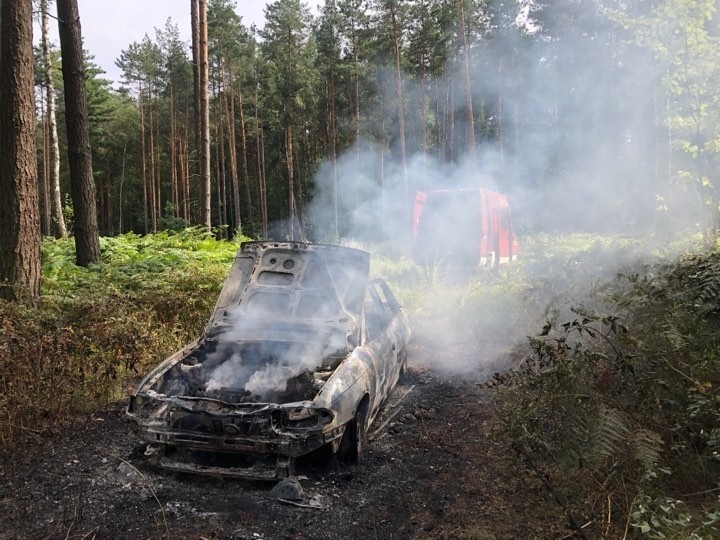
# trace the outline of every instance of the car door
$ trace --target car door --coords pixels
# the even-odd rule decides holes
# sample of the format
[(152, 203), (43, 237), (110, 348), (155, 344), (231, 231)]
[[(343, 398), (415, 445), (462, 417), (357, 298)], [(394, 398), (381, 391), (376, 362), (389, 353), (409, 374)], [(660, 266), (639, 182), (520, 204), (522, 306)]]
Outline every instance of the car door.
[(388, 393), (397, 381), (406, 355), (407, 335), (407, 329), (405, 326), (405, 321), (401, 306), (394, 296), (388, 285), (382, 280), (377, 279), (372, 283), (381, 301), (385, 315), (388, 322), (384, 332), (386, 333), (385, 340), (390, 346), (385, 367), (386, 372), (385, 377), (389, 384)]
[(405, 333), (402, 327), (403, 323), (400, 306), (385, 282), (381, 280), (373, 280), (368, 289), (368, 295), (371, 300), (367, 319), (368, 335), (371, 339), (372, 347), (378, 359), (378, 377), (381, 381), (378, 405), (386, 398), (397, 381), (401, 365), (401, 361), (404, 357)]

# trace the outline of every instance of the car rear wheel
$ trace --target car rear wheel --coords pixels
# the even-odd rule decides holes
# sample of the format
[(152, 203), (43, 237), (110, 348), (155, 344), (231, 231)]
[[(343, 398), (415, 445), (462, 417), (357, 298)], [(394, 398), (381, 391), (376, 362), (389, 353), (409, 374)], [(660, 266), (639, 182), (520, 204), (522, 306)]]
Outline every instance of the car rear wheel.
[(401, 379), (405, 377), (407, 373), (407, 363), (408, 359), (407, 357), (407, 353), (404, 349), (400, 357), (400, 365), (399, 378)]

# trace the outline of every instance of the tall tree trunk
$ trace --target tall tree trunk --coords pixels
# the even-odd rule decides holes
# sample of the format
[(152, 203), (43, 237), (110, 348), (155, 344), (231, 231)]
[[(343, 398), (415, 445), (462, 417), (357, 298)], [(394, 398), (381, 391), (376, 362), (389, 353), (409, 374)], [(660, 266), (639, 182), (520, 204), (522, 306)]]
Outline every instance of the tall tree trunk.
[(85, 84), (81, 28), (77, 0), (57, 0), (57, 4), (65, 96), (69, 164), (70, 168), (71, 190), (75, 214), (74, 229), (77, 264), (84, 267), (101, 262), (96, 205), (96, 189), (93, 177), (92, 156), (90, 146), (88, 108)]
[(190, 200), (191, 202), (191, 171), (192, 163), (191, 165), (190, 137), (189, 130), (186, 129), (184, 141), (184, 160), (185, 166), (183, 179), (184, 183), (183, 194), (184, 192), (184, 214), (186, 221), (191, 222), (192, 218)]
[(151, 232), (156, 234), (157, 230), (156, 190), (156, 179), (155, 156), (154, 129), (154, 125), (153, 121), (154, 115), (152, 105), (152, 94), (149, 100), (149, 132), (150, 169), (149, 188), (150, 210), (150, 218)]
[(433, 80), (436, 119), (436, 134), (438, 143), (437, 148), (438, 148), (437, 157), (440, 162), (447, 162), (447, 131), (446, 127), (447, 119), (447, 98), (443, 99), (442, 106), (441, 103), (438, 85), (438, 79)]
[(261, 199), (261, 206), (263, 222), (262, 221), (263, 231), (263, 236), (267, 239), (269, 224), (269, 217), (267, 197), (267, 184), (266, 167), (265, 152), (264, 133), (264, 129), (261, 128), (260, 133), (260, 163), (261, 185), (262, 198)]
[(382, 140), (380, 158), (380, 170), (379, 174), (381, 197), (381, 220), (384, 224), (386, 218), (385, 211), (386, 207), (385, 203), (386, 199), (385, 195), (385, 156), (386, 148), (385, 144), (386, 138), (386, 120), (387, 116), (386, 107), (385, 91), (381, 95), (381, 112), (382, 110), (381, 119), (381, 132)]
[[(202, 143), (201, 138), (201, 126), (202, 122), (201, 118), (202, 114), (200, 102), (201, 87), (200, 86), (200, 53), (199, 0), (191, 0), (191, 23), (192, 45), (193, 87), (193, 91), (194, 133), (192, 149), (188, 154), (189, 163), (188, 176), (192, 177), (201, 178), (200, 169), (200, 156)], [(188, 196), (190, 192), (188, 189)]]
[(178, 189), (177, 156), (177, 136), (174, 91), (172, 68), (171, 69), (169, 78), (170, 82), (169, 86), (170, 102), (169, 106), (170, 114), (170, 132), (169, 143), (170, 165), (170, 172), (171, 194), (170, 199), (172, 207), (172, 216), (178, 218), (180, 214), (179, 206)]
[[(263, 130), (260, 123), (260, 111), (256, 105), (255, 125), (257, 152), (258, 156), (257, 160), (258, 170), (258, 199), (260, 204), (262, 236), (266, 239), (267, 237), (268, 220), (267, 211), (267, 194), (265, 176), (264, 138), (263, 135)], [(258, 94), (256, 88), (255, 95), (255, 103), (258, 104)]]
[(449, 116), (449, 120), (448, 139), (449, 137), (448, 151), (449, 161), (453, 162), (456, 158), (456, 149), (457, 145), (456, 143), (455, 112), (456, 107), (455, 98), (455, 84), (453, 79), (451, 79), (449, 85), (449, 108), (450, 112)]
[(210, 232), (211, 226), (211, 194), (210, 149), (209, 104), (208, 30), (207, 25), (207, 5), (206, 0), (199, 0), (198, 9), (199, 51), (199, 79), (200, 93), (198, 97), (200, 104), (200, 134), (201, 138), (200, 165), (202, 192), (202, 223)]
[(155, 111), (155, 129), (156, 131), (155, 136), (156, 140), (155, 149), (156, 153), (155, 166), (156, 167), (155, 176), (156, 187), (155, 188), (156, 200), (155, 204), (156, 210), (156, 215), (158, 220), (162, 217), (163, 213), (162, 196), (162, 179), (161, 172), (162, 152), (159, 111)]
[(288, 179), (289, 224), (289, 234), (290, 240), (295, 241), (296, 213), (294, 175), (293, 150), (294, 131), (292, 122), (287, 124), (286, 133), (286, 159)]
[(338, 187), (337, 152), (337, 143), (338, 133), (337, 135), (335, 92), (335, 70), (334, 66), (330, 73), (327, 89), (326, 101), (328, 105), (327, 118), (327, 125), (328, 137), (330, 145), (330, 152), (332, 172), (332, 193), (333, 215), (333, 233), (335, 238), (339, 238)]
[[(355, 134), (355, 147), (358, 172), (361, 166), (361, 155), (360, 142), (361, 138), (360, 113), (361, 109), (360, 104), (360, 80), (357, 37), (357, 33), (355, 25), (355, 21), (353, 18), (351, 28), (352, 34), (352, 38), (354, 70), (354, 113), (353, 122)], [(356, 175), (356, 197), (359, 197), (359, 184), (359, 175)]]
[(60, 182), (60, 166), (59, 149), (57, 125), (54, 81), (52, 73), (52, 65), (49, 47), (49, 27), (48, 4), (47, 0), (41, 0), (42, 22), (42, 49), (45, 72), (45, 79), (49, 142), (50, 169), (51, 175), (53, 227), (55, 236), (59, 238), (67, 238), (67, 230), (64, 218)]
[[(217, 181), (217, 213), (220, 226), (228, 224), (226, 198), (225, 199), (226, 187), (225, 148), (224, 147), (225, 142), (224, 125), (220, 120), (215, 123), (215, 148), (216, 166), (215, 166)], [(227, 236), (227, 230), (224, 234)]]
[(200, 93), (200, 62), (199, 43), (200, 39), (199, 20), (199, 13), (198, 0), (190, 0), (191, 6), (191, 50), (193, 74), (193, 94), (194, 98), (193, 103), (194, 123), (193, 121), (194, 133), (194, 147), (193, 151), (199, 154), (200, 142), (200, 131), (201, 117), (199, 97)]
[(395, 79), (398, 119), (399, 140), (403, 178), (403, 187), (406, 200), (409, 200), (409, 186), (407, 164), (406, 144), (405, 137), (405, 123), (404, 100), (402, 81), (402, 76), (400, 58), (400, 39), (396, 8), (392, 6), (390, 11), (393, 35), (393, 41), (395, 61)]
[(242, 156), (242, 163), (246, 202), (247, 208), (247, 213), (246, 228), (248, 233), (252, 234), (253, 222), (254, 221), (251, 193), (251, 183), (248, 164), (247, 139), (245, 125), (244, 110), (242, 88), (238, 84), (238, 104), (241, 134)]
[(179, 217), (188, 221), (188, 218), (186, 210), (186, 200), (187, 194), (185, 190), (186, 167), (187, 161), (185, 147), (186, 149), (186, 139), (184, 139), (182, 135), (179, 135), (178, 144), (178, 158), (177, 162), (178, 168), (178, 207)]
[[(231, 180), (231, 188), (233, 215), (234, 220), (233, 225), (233, 230), (239, 233), (242, 227), (242, 222), (240, 212), (239, 186), (235, 124), (235, 113), (233, 81), (233, 73), (227, 73), (223, 67), (222, 75), (224, 86), (224, 94), (225, 102), (224, 106), (227, 125)], [(229, 78), (229, 83), (224, 79)]]
[(473, 104), (470, 67), (469, 62), (469, 52), (467, 42), (467, 29), (465, 15), (465, 0), (460, 0), (461, 30), (463, 44), (465, 75), (466, 97), (467, 117), (468, 115), (467, 133), (467, 149), (471, 163), (476, 163), (476, 155)]
[(34, 88), (34, 59), (32, 43), (32, 0), (2, 0), (0, 4), (0, 149), (0, 241), (0, 299), (16, 300), (28, 297), (34, 301), (39, 297), (41, 268), (40, 249), (41, 245), (40, 224), (38, 204)]
[(141, 131), (141, 162), (142, 170), (141, 174), (142, 178), (143, 200), (143, 213), (144, 233), (148, 235), (149, 229), (149, 219), (148, 196), (147, 173), (147, 161), (146, 157), (147, 151), (146, 147), (145, 124), (145, 103), (142, 86), (141, 86), (139, 94), (140, 123)]
[(119, 216), (118, 229), (119, 234), (124, 234), (123, 215), (123, 186), (125, 177), (126, 157), (127, 147), (128, 141), (126, 140), (124, 145), (122, 159), (121, 174), (119, 187), (118, 206), (118, 212)]
[(43, 131), (43, 157), (42, 192), (41, 196), (42, 202), (41, 206), (42, 210), (41, 219), (41, 229), (43, 237), (50, 236), (52, 232), (51, 203), (50, 178), (49, 135), (49, 129), (47, 116), (44, 104), (41, 99), (40, 105)]
[(112, 172), (105, 180), (101, 180), (100, 183), (98, 192), (100, 213), (99, 218), (99, 225), (102, 236), (111, 236), (113, 233), (112, 229), (113, 225), (113, 216), (111, 200), (111, 186), (113, 182), (113, 176)]

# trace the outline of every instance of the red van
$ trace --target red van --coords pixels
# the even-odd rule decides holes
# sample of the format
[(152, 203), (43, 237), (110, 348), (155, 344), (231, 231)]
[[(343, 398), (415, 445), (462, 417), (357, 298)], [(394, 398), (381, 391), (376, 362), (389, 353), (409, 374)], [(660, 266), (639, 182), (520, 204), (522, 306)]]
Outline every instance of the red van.
[(518, 258), (518, 242), (513, 228), (509, 205), (505, 195), (483, 188), (456, 188), (452, 189), (442, 189), (416, 193), (414, 205), (414, 254), (417, 261), (424, 263), (445, 263), (464, 266), (480, 266), (496, 267), (501, 264), (508, 264)]

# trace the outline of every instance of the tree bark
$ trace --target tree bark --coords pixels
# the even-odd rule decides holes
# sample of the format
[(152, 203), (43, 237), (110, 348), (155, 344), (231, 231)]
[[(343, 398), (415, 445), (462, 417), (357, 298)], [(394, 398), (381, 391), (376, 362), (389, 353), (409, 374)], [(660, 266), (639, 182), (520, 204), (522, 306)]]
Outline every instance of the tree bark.
[(41, 233), (43, 237), (51, 236), (52, 232), (51, 203), (50, 173), (49, 152), (49, 132), (46, 108), (44, 102), (40, 99), (40, 113), (42, 118), (43, 136), (43, 158), (42, 163), (43, 167), (42, 180), (42, 191), (40, 195), (41, 201)]
[(55, 96), (54, 80), (52, 74), (52, 65), (49, 47), (49, 27), (48, 4), (47, 0), (41, 0), (42, 20), (42, 49), (44, 62), (47, 109), (49, 144), (49, 157), (52, 192), (52, 210), (53, 228), (55, 236), (59, 238), (67, 238), (67, 230), (63, 213), (62, 200), (60, 184), (60, 165)]
[(207, 5), (206, 0), (199, 0), (198, 8), (199, 50), (199, 79), (200, 93), (199, 97), (200, 105), (200, 132), (201, 138), (200, 165), (202, 192), (202, 223), (210, 232), (211, 228), (211, 189), (210, 146), (209, 107), (209, 81), (208, 48)]
[(189, 129), (186, 129), (184, 143), (184, 161), (185, 165), (184, 176), (184, 185), (183, 189), (184, 195), (184, 214), (186, 221), (191, 222), (192, 218), (191, 205), (191, 166), (192, 166), (190, 157), (191, 153), (190, 146), (190, 138)]
[[(215, 166), (217, 182), (217, 187), (216, 191), (217, 197), (217, 213), (220, 226), (228, 224), (227, 214), (226, 187), (226, 178), (225, 155), (224, 144), (225, 140), (224, 127), (222, 121), (217, 121), (214, 126), (215, 128), (215, 154), (216, 162)], [(224, 236), (227, 236), (227, 231), (225, 231)]]
[(461, 30), (463, 43), (464, 57), (466, 92), (466, 103), (468, 120), (467, 129), (467, 150), (472, 164), (476, 163), (476, 152), (474, 130), (474, 121), (473, 104), (469, 60), (469, 52), (467, 42), (467, 29), (465, 15), (465, 0), (460, 0)]
[(327, 125), (328, 137), (330, 145), (330, 153), (332, 172), (332, 193), (333, 215), (333, 233), (335, 239), (339, 237), (338, 186), (337, 147), (338, 137), (335, 96), (335, 70), (333, 65), (329, 78), (326, 95), (326, 101), (328, 105), (327, 116)]
[(156, 193), (156, 178), (155, 155), (154, 127), (153, 118), (154, 117), (152, 104), (153, 98), (152, 94), (150, 94), (148, 102), (150, 103), (149, 110), (149, 127), (150, 175), (149, 183), (150, 213), (150, 217), (151, 233), (157, 233), (157, 216)]
[[(354, 79), (354, 109), (353, 124), (355, 135), (355, 148), (357, 164), (357, 170), (359, 171), (361, 167), (361, 123), (360, 114), (361, 110), (360, 103), (360, 67), (358, 56), (357, 31), (355, 25), (355, 20), (353, 17), (351, 26), (352, 36)], [(355, 196), (356, 204), (359, 204), (359, 175), (356, 175), (355, 188)]]
[[(233, 217), (234, 218), (232, 236), (235, 232), (239, 233), (242, 227), (242, 222), (240, 213), (239, 184), (237, 153), (235, 125), (235, 114), (233, 80), (233, 75), (231, 72), (227, 73), (222, 67), (222, 75), (224, 87), (225, 107), (225, 115), (227, 124), (229, 156), (230, 160), (231, 186)], [(229, 85), (226, 78), (229, 79)]]
[(294, 131), (292, 121), (287, 125), (286, 132), (286, 159), (288, 178), (288, 187), (289, 191), (288, 195), (289, 211), (289, 240), (295, 241), (296, 213), (295, 194), (294, 175), (293, 152), (293, 147)]
[(402, 81), (402, 74), (400, 60), (400, 39), (396, 8), (393, 5), (390, 9), (392, 27), (395, 62), (395, 80), (397, 105), (399, 140), (403, 178), (403, 187), (406, 200), (409, 200), (409, 184), (408, 177), (405, 132), (405, 123), (404, 100)]
[(142, 86), (141, 85), (139, 93), (140, 125), (141, 129), (141, 162), (142, 170), (141, 174), (142, 178), (143, 202), (144, 233), (148, 235), (149, 229), (149, 219), (148, 196), (147, 173), (147, 161), (146, 156), (147, 152), (145, 130), (145, 106)]
[(259, 102), (257, 88), (254, 96), (256, 105), (255, 128), (258, 176), (258, 198), (260, 205), (261, 219), (262, 237), (267, 238), (268, 219), (267, 212), (267, 194), (265, 176), (265, 167), (264, 144), (263, 130), (260, 121), (260, 109), (256, 106)]
[(57, 10), (62, 58), (63, 78), (65, 90), (66, 120), (72, 198), (75, 212), (74, 229), (77, 264), (84, 267), (101, 262), (96, 205), (96, 186), (93, 178), (92, 159), (89, 135), (88, 105), (85, 84), (81, 29), (77, 0), (57, 0)]
[[(189, 178), (195, 177), (200, 178), (199, 169), (200, 169), (201, 127), (200, 84), (200, 54), (199, 50), (200, 44), (199, 13), (199, 9), (198, 0), (191, 0), (192, 67), (193, 67), (193, 110), (194, 116), (193, 145), (188, 153), (189, 165), (187, 173)], [(188, 187), (188, 197), (191, 191)]]
[(0, 232), (0, 298), (11, 300), (27, 298), (34, 302), (39, 296), (41, 268), (40, 250), (41, 242), (37, 184), (36, 129), (34, 94), (34, 58), (32, 44), (32, 0), (0, 1), (0, 149)]
[(248, 163), (247, 138), (245, 124), (243, 98), (242, 93), (242, 89), (239, 84), (238, 89), (238, 105), (241, 134), (242, 156), (242, 164), (244, 181), (247, 212), (246, 229), (249, 234), (252, 234), (253, 222), (254, 218), (252, 205), (251, 190), (251, 186)]
[(178, 218), (179, 214), (178, 182), (177, 165), (177, 136), (174, 91), (172, 64), (170, 64), (169, 89), (170, 102), (169, 106), (170, 116), (170, 132), (169, 143), (170, 165), (171, 199), (173, 217)]

